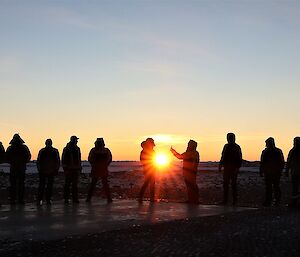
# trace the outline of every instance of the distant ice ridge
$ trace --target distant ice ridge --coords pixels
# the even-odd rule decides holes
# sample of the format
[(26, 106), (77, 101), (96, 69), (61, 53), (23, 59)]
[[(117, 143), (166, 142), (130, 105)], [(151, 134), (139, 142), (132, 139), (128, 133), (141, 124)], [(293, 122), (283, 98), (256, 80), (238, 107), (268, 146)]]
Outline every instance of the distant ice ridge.
[[(134, 170), (138, 170), (142, 169), (140, 162), (134, 161), (114, 161), (110, 164), (109, 169), (109, 171), (112, 172), (131, 171)], [(36, 163), (35, 161), (34, 161), (27, 164), (27, 168), (26, 173), (32, 174), (37, 173), (38, 173)], [(83, 169), (82, 170), (83, 173), (90, 173), (91, 169), (91, 164), (87, 161), (83, 161), (82, 164)], [(9, 164), (0, 164), (0, 172), (8, 173), (9, 171)], [(62, 165), (58, 171), (63, 172)]]
[[(110, 164), (109, 168), (109, 172), (128, 172), (136, 170), (142, 170), (142, 166), (140, 162), (138, 161), (114, 161)], [(218, 163), (216, 162), (201, 162), (198, 167), (199, 172), (200, 171), (217, 171), (218, 169)], [(26, 173), (30, 174), (34, 174), (38, 172), (37, 169), (35, 161), (28, 163)], [(82, 172), (85, 173), (90, 173), (91, 169), (91, 167), (88, 161), (83, 161), (82, 164), (83, 169)], [(239, 170), (243, 171), (247, 171), (256, 172), (260, 171), (258, 167), (243, 167)], [(0, 164), (0, 172), (9, 173), (9, 164), (4, 163), (6, 164)], [(180, 168), (182, 167), (182, 163), (180, 162), (174, 162), (174, 164), (176, 168)], [(63, 170), (61, 166), (59, 172), (63, 172)]]

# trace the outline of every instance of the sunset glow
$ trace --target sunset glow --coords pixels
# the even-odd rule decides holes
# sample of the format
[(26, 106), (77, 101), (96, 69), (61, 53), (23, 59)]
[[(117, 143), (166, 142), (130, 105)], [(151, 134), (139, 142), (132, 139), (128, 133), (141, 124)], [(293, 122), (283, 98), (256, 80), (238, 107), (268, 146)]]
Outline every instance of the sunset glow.
[(170, 162), (168, 156), (164, 153), (160, 153), (156, 155), (155, 160), (156, 165), (162, 167), (167, 166), (169, 163)]
[(29, 1), (1, 1), (0, 24), (1, 38), (0, 47), (1, 129), (0, 140), (7, 149), (14, 133), (19, 133), (31, 152), (34, 161), (47, 138), (52, 138), (54, 147), (61, 153), (72, 135), (78, 136), (83, 161), (87, 159), (97, 137), (103, 137), (115, 160), (139, 160), (141, 142), (148, 137), (154, 138), (156, 152), (167, 152), (171, 145), (181, 153), (186, 150), (187, 143), (191, 138), (198, 142), (201, 161), (219, 161), (228, 132), (233, 132), (246, 160), (259, 160), (267, 138), (273, 136), (277, 146), (282, 149), (285, 157), (293, 146), (293, 138), (300, 135), (300, 117), (296, 112), (299, 108), (300, 80), (299, 21), (300, 1), (292, 1), (288, 4), (284, 1), (127, 1)]

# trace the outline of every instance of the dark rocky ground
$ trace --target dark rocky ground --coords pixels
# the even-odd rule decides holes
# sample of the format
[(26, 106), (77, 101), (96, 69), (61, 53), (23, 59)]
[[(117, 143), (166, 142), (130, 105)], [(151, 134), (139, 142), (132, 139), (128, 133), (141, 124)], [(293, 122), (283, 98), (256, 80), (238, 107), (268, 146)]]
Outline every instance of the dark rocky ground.
[[(53, 257), (58, 256), (78, 257), (109, 256), (177, 256), (181, 257), (188, 256), (212, 256), (221, 257), (225, 256), (258, 257), (300, 257), (300, 210), (286, 207), (289, 197), (289, 180), (283, 177), (281, 185), (283, 196), (281, 207), (260, 208), (263, 200), (264, 188), (263, 180), (256, 173), (240, 173), (239, 182), (239, 206), (245, 206), (260, 207), (255, 210), (231, 213), (219, 216), (193, 218), (188, 220), (182, 220), (142, 227), (136, 226), (132, 228), (82, 236), (75, 236), (56, 241), (27, 241), (17, 242), (0, 240), (0, 257), (33, 256)], [(201, 202), (207, 204), (215, 204), (222, 200), (222, 175), (212, 171), (199, 174), (198, 181)], [(142, 174), (134, 173), (115, 173), (110, 180), (113, 193), (115, 198), (135, 198), (142, 181)], [(171, 176), (162, 177), (157, 183), (158, 197), (179, 201), (185, 200), (185, 188), (179, 173)], [(37, 184), (37, 175), (29, 175), (27, 179), (27, 202), (34, 201)], [(57, 178), (54, 199), (61, 199), (62, 195), (63, 176), (61, 175)], [(2, 174), (1, 179), (2, 186), (1, 195), (2, 202), (7, 202), (6, 186), (7, 175)], [(80, 185), (80, 191), (81, 197), (85, 197), (88, 180), (88, 176), (82, 175)], [(96, 194), (101, 195), (101, 190)]]
[(35, 242), (31, 241), (17, 242), (1, 242), (0, 256), (10, 257), (22, 256), (26, 257), (33, 256), (53, 257), (60, 256), (76, 257), (111, 256), (176, 256), (180, 257), (187, 256), (201, 256), (231, 257), (236, 256), (245, 257), (300, 257), (300, 224), (299, 220), (300, 210), (283, 208), (269, 208), (227, 214), (219, 216), (203, 217), (158, 224), (150, 226), (134, 227), (128, 229), (95, 234), (91, 234), (79, 237), (68, 237), (63, 240)]
[[(238, 180), (239, 198), (239, 205), (244, 206), (259, 207), (263, 201), (264, 195), (264, 181), (257, 173), (251, 172), (240, 172)], [(143, 173), (140, 171), (133, 171), (129, 172), (112, 172), (109, 179), (113, 198), (124, 199), (128, 199), (136, 198), (143, 181)], [(174, 171), (162, 174), (156, 181), (156, 197), (165, 199), (171, 201), (186, 201), (186, 191), (182, 176), (181, 171)], [(222, 201), (222, 174), (215, 171), (200, 171), (197, 177), (197, 183), (199, 187), (199, 192), (200, 202), (204, 204), (217, 204)], [(28, 174), (26, 177), (26, 202), (35, 202), (38, 185), (38, 174)], [(9, 178), (8, 174), (0, 173), (0, 202), (4, 204), (8, 204), (8, 192)], [(55, 179), (53, 194), (53, 200), (63, 200), (64, 175), (61, 172)], [(85, 198), (87, 193), (90, 179), (89, 174), (81, 174), (78, 185), (80, 198)], [(288, 204), (290, 193), (290, 183), (288, 178), (283, 175), (281, 180), (282, 198), (282, 205)], [(95, 197), (104, 197), (101, 183), (99, 181)], [(147, 191), (145, 196), (147, 198)]]

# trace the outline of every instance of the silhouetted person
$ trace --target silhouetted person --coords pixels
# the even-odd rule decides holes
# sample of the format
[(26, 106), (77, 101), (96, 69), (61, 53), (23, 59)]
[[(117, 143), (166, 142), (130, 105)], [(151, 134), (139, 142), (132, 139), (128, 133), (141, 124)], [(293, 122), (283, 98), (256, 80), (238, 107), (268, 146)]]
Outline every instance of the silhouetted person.
[(238, 173), (242, 163), (242, 154), (241, 149), (239, 145), (235, 143), (235, 134), (233, 133), (228, 133), (227, 135), (227, 139), (228, 143), (224, 145), (220, 162), (219, 163), (219, 171), (221, 171), (222, 167), (224, 167), (223, 178), (223, 200), (222, 204), (227, 204), (228, 200), (229, 185), (231, 182), (232, 191), (232, 195), (233, 205), (235, 205), (237, 201), (237, 179)]
[(80, 149), (77, 145), (79, 137), (78, 139), (76, 136), (71, 136), (70, 141), (63, 150), (62, 159), (62, 164), (64, 171), (65, 175), (65, 179), (64, 194), (65, 204), (69, 204), (70, 187), (72, 184), (72, 197), (73, 203), (79, 203), (78, 196), (78, 181), (79, 173), (80, 173), (82, 169), (81, 160), (81, 153)]
[(279, 204), (281, 196), (280, 183), (280, 179), (282, 171), (284, 167), (284, 158), (283, 154), (281, 150), (275, 146), (274, 138), (271, 137), (266, 140), (266, 148), (262, 151), (260, 167), (260, 176), (264, 176), (266, 189), (265, 196), (265, 200), (263, 204), (265, 206), (270, 206), (272, 202), (273, 194), (274, 191), (275, 206)]
[(46, 201), (49, 206), (51, 203), (52, 192), (53, 186), (54, 176), (58, 174), (58, 172), (60, 165), (60, 160), (59, 153), (57, 149), (52, 147), (52, 140), (48, 138), (45, 142), (46, 147), (41, 149), (39, 152), (37, 160), (37, 168), (39, 172), (39, 181), (38, 196), (38, 200), (37, 204), (42, 205), (44, 194), (46, 184), (47, 184), (46, 191)]
[(0, 164), (4, 163), (5, 161), (5, 150), (3, 146), (2, 142), (0, 142)]
[(101, 179), (104, 190), (106, 194), (107, 200), (108, 203), (112, 202), (112, 200), (108, 183), (108, 167), (109, 165), (112, 161), (112, 155), (109, 149), (105, 148), (105, 144), (103, 138), (97, 138), (96, 142), (95, 143), (95, 147), (91, 149), (88, 159), (91, 165), (91, 176), (92, 180), (90, 186), (87, 197), (86, 202), (90, 202), (91, 198), (96, 187), (96, 185), (99, 179)]
[(155, 170), (154, 163), (155, 153), (154, 149), (155, 145), (154, 140), (151, 138), (147, 138), (145, 142), (144, 140), (141, 144), (142, 149), (143, 149), (140, 154), (140, 160), (142, 164), (143, 168), (144, 176), (144, 182), (140, 190), (139, 195), (139, 199), (138, 197), (139, 202), (142, 202), (145, 191), (148, 186), (149, 186), (150, 196), (150, 201), (153, 202), (155, 201)]
[(171, 149), (170, 150), (175, 157), (183, 160), (183, 175), (187, 190), (188, 198), (188, 203), (194, 204), (198, 204), (199, 202), (199, 190), (196, 181), (197, 171), (200, 158), (199, 155), (198, 151), (196, 150), (197, 146), (197, 142), (193, 141), (195, 140), (190, 140), (187, 147), (186, 152), (180, 154), (175, 150), (171, 147)]
[(28, 148), (25, 143), (19, 135), (15, 134), (10, 142), (10, 146), (8, 148), (6, 152), (6, 160), (10, 165), (10, 198), (11, 204), (15, 204), (18, 195), (18, 203), (24, 204), (24, 188), (25, 178), (26, 164), (31, 160), (31, 154)]
[(299, 194), (300, 174), (300, 137), (295, 137), (294, 140), (294, 146), (290, 151), (288, 155), (286, 169), (286, 175), (289, 176), (289, 170), (291, 175), (292, 189), (292, 200), (290, 204), (288, 205), (292, 206), (296, 205), (297, 202), (300, 196)]
[[(4, 163), (5, 161), (5, 150), (2, 144), (2, 142), (0, 142), (0, 164)], [(1, 208), (1, 204), (0, 202), (0, 206)]]

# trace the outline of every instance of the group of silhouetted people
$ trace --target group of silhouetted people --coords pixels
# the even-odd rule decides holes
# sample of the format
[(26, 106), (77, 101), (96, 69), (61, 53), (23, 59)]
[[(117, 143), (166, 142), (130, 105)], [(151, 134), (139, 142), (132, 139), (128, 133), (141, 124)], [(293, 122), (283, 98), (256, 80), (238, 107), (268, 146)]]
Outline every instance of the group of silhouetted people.
[[(265, 199), (262, 206), (269, 206), (273, 203), (277, 206), (280, 202), (281, 195), (280, 184), (280, 178), (285, 165), (284, 157), (282, 151), (276, 147), (274, 138), (271, 137), (266, 140), (266, 148), (262, 151), (259, 174), (264, 177), (265, 183)], [(223, 201), (220, 203), (225, 205), (228, 203), (229, 187), (231, 183), (232, 191), (232, 204), (236, 205), (238, 197), (237, 182), (238, 174), (243, 161), (241, 148), (236, 142), (235, 133), (227, 133), (227, 142), (224, 146), (219, 164), (219, 171), (223, 170)], [(171, 147), (170, 152), (177, 158), (183, 160), (183, 177), (187, 190), (188, 204), (199, 204), (199, 190), (196, 181), (198, 166), (200, 159), (197, 149), (197, 142), (190, 140), (185, 152), (180, 154)], [(155, 201), (155, 168), (153, 160), (155, 155), (154, 147), (155, 145), (153, 138), (147, 138), (141, 145), (143, 150), (140, 155), (140, 160), (143, 166), (145, 178), (138, 198), (141, 203), (145, 190), (149, 185), (150, 195), (150, 201)], [(290, 151), (287, 159), (286, 170), (286, 176), (288, 176), (290, 170), (292, 183), (292, 200), (290, 206), (296, 205), (300, 196), (299, 192), (300, 176), (300, 137), (294, 138), (294, 147)]]
[[(80, 149), (77, 145), (79, 137), (71, 136), (69, 143), (64, 147), (61, 160), (58, 150), (52, 146), (52, 139), (47, 139), (45, 143), (45, 147), (39, 151), (37, 159), (37, 167), (39, 174), (39, 185), (37, 195), (37, 204), (42, 206), (45, 195), (46, 203), (50, 205), (53, 188), (54, 178), (58, 173), (61, 163), (63, 168), (65, 176), (64, 197), (65, 204), (68, 204), (70, 200), (70, 188), (72, 193), (72, 203), (79, 203), (78, 194), (78, 180), (82, 167), (81, 153)], [(31, 155), (29, 150), (22, 139), (19, 134), (15, 134), (10, 142), (10, 146), (5, 150), (0, 141), (0, 164), (5, 162), (10, 164), (10, 172), (9, 176), (10, 186), (9, 194), (11, 204), (19, 203), (24, 205), (24, 188), (26, 165), (31, 160)], [(280, 178), (285, 165), (284, 157), (282, 151), (276, 147), (274, 138), (271, 137), (266, 140), (266, 147), (262, 152), (260, 166), (260, 175), (264, 176), (265, 184), (265, 197), (264, 206), (277, 205), (280, 203), (281, 194), (280, 185)], [(229, 186), (231, 183), (232, 193), (232, 204), (236, 205), (238, 197), (237, 182), (239, 170), (242, 164), (242, 152), (240, 147), (235, 141), (235, 135), (232, 133), (227, 133), (227, 142), (224, 146), (219, 164), (219, 170), (223, 170), (223, 199), (222, 204), (228, 204)], [(88, 160), (91, 165), (91, 181), (87, 195), (86, 202), (90, 202), (98, 181), (101, 180), (106, 196), (108, 204), (112, 202), (110, 190), (108, 182), (108, 167), (112, 160), (112, 155), (109, 149), (105, 147), (104, 138), (97, 138), (95, 142), (95, 147), (90, 150)], [(183, 161), (183, 177), (187, 190), (188, 203), (193, 204), (199, 204), (199, 190), (196, 180), (197, 176), (198, 166), (200, 159), (196, 141), (189, 140), (186, 151), (181, 154), (171, 147), (170, 151), (177, 158)], [(154, 149), (155, 143), (152, 138), (148, 138), (141, 143), (142, 150), (140, 156), (140, 160), (143, 167), (144, 177), (144, 182), (140, 190), (137, 201), (142, 202), (147, 188), (149, 188), (151, 202), (155, 202), (155, 188), (156, 168), (154, 164), (155, 153)], [(300, 175), (300, 137), (294, 138), (294, 146), (290, 151), (287, 159), (286, 170), (286, 175), (291, 174), (292, 188), (292, 200), (290, 205), (295, 206), (300, 197), (299, 193)]]
[[(52, 194), (54, 178), (58, 173), (61, 162), (65, 174), (64, 197), (65, 204), (68, 204), (70, 199), (70, 188), (72, 191), (72, 199), (73, 203), (79, 203), (78, 194), (78, 181), (79, 175), (82, 169), (81, 151), (77, 145), (79, 137), (71, 136), (69, 143), (64, 147), (61, 160), (58, 150), (52, 146), (52, 139), (47, 139), (45, 143), (45, 147), (39, 151), (37, 159), (37, 167), (39, 175), (39, 185), (37, 195), (37, 204), (42, 206), (45, 195), (47, 205), (51, 205)], [(24, 204), (24, 191), (26, 164), (30, 161), (31, 157), (30, 151), (19, 134), (15, 134), (10, 142), (10, 145), (5, 152), (4, 146), (0, 142), (0, 164), (5, 162), (10, 164), (10, 172), (9, 176), (10, 186), (10, 190), (9, 195), (11, 204)], [(91, 165), (91, 183), (88, 192), (86, 202), (90, 202), (96, 186), (97, 181), (101, 178), (108, 202), (112, 202), (110, 191), (108, 184), (108, 167), (112, 160), (112, 156), (110, 150), (106, 148), (103, 138), (97, 138), (94, 148), (90, 151), (88, 159)]]

